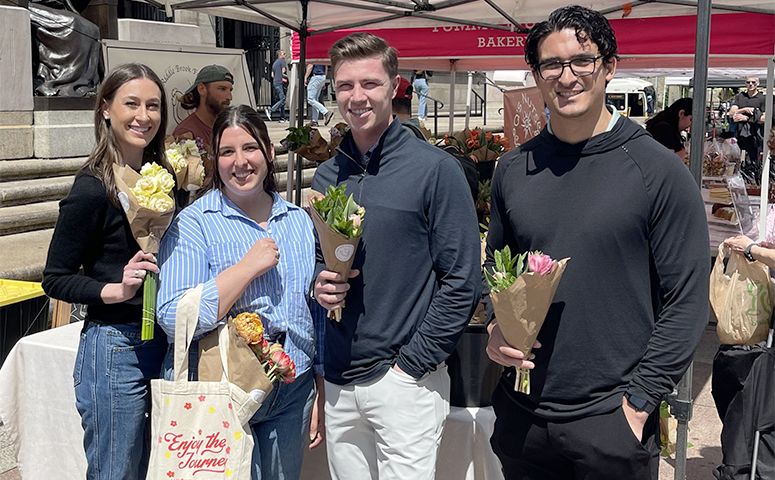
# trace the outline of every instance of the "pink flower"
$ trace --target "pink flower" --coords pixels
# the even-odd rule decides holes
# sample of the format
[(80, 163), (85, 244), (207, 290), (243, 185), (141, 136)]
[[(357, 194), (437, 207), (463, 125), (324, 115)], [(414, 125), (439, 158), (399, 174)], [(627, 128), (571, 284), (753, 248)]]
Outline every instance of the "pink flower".
[(230, 424), (228, 423), (230, 422), (224, 421), (222, 423), (224, 428), (228, 429)]
[(173, 422), (172, 420), (170, 424), (172, 427), (176, 427), (177, 426), (177, 422), (173, 420)]
[(198, 398), (198, 399), (200, 402), (204, 402), (206, 398), (206, 396), (202, 395), (201, 394)]
[(353, 227), (356, 228), (360, 227), (361, 223), (361, 218), (358, 214), (353, 214), (349, 216), (349, 218), (353, 223)]
[(530, 253), (528, 256), (528, 261), (529, 271), (537, 273), (542, 276), (547, 274), (551, 272), (555, 262), (552, 258), (548, 255), (537, 253)]

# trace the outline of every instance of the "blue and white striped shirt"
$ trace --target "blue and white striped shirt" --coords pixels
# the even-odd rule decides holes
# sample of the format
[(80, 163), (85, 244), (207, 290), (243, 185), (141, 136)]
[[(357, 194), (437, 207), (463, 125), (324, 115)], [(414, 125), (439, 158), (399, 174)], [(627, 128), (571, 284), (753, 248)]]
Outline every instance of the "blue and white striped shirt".
[(243, 312), (257, 312), (264, 321), (265, 335), (270, 336), (286, 331), (285, 350), (295, 363), (298, 376), (314, 365), (315, 374), (323, 375), (323, 329), (325, 325), (325, 310), (308, 297), (315, 265), (315, 241), (312, 223), (306, 212), (273, 193), (273, 203), (266, 230), (248, 217), (218, 189), (208, 193), (186, 208), (177, 216), (162, 240), (159, 253), (160, 281), (158, 296), (158, 322), (173, 343), (177, 302), (188, 289), (203, 283), (198, 324), (194, 339), (199, 339), (224, 321), (217, 318), (219, 299), (215, 278), (222, 271), (240, 261), (259, 238), (271, 237), (279, 247), (280, 259), (276, 267), (250, 282), (244, 293), (231, 308), (227, 316), (235, 316)]

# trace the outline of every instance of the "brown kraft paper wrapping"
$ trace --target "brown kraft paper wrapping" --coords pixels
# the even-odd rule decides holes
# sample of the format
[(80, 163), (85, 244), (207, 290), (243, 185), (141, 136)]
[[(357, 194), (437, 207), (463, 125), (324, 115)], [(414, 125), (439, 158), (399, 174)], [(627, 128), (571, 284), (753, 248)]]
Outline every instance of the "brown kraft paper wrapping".
[(322, 194), (312, 191), (310, 197), (310, 215), (319, 237), (320, 244), (327, 270), (339, 273), (344, 279), (348, 278), (360, 237), (352, 238), (347, 238), (329, 226), (325, 222), (317, 211), (312, 205), (311, 199)]
[(131, 189), (142, 176), (130, 167), (125, 165), (121, 166), (114, 164), (113, 169), (116, 185), (119, 191), (119, 200), (126, 214), (132, 233), (143, 252), (157, 254), (159, 250), (159, 244), (165, 232), (173, 219), (175, 210), (174, 206), (166, 212), (160, 213), (140, 206)]
[(559, 260), (549, 274), (543, 276), (536, 274), (524, 274), (519, 276), (509, 288), (496, 294), (491, 294), (492, 302), (497, 323), (508, 344), (524, 353), (526, 358), (530, 355), (533, 345), (542, 326), (569, 258)]
[[(251, 349), (237, 331), (231, 319), (224, 328), (229, 328), (229, 349), (227, 353), (227, 359), (229, 372), (228, 381), (250, 394), (253, 390), (262, 390), (267, 396), (271, 391), (273, 386), (266, 375), (261, 363)], [(218, 335), (218, 327), (199, 341), (198, 381), (216, 382), (221, 381), (223, 370), (220, 355)]]
[(313, 137), (310, 142), (310, 145), (305, 145), (295, 150), (294, 153), (309, 160), (320, 162), (327, 160), (332, 156), (328, 143), (322, 137), (317, 129), (313, 129)]

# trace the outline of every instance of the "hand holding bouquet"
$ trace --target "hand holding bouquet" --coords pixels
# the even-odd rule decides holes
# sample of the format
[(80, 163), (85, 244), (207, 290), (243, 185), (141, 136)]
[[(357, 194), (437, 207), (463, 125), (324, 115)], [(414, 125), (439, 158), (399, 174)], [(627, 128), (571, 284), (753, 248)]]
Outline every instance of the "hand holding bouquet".
[(292, 383), (295, 379), (296, 372), (294, 363), (283, 349), (281, 345), (277, 343), (270, 344), (263, 336), (264, 330), (260, 316), (255, 313), (243, 312), (232, 320), (240, 336), (249, 346), (260, 362), (270, 382), (281, 380), (287, 384)]
[[(144, 164), (139, 173), (128, 166), (114, 164), (113, 171), (116, 184), (119, 191), (118, 197), (122, 207), (125, 211), (132, 233), (144, 253), (158, 254), (160, 240), (173, 219), (175, 202), (171, 194), (175, 181), (170, 172), (154, 162)], [(143, 283), (143, 317), (141, 335), (142, 340), (153, 339), (156, 307), (156, 295), (158, 284), (158, 274), (148, 271)]]
[[(522, 352), (528, 358), (550, 306), (569, 257), (559, 261), (537, 251), (524, 253), (512, 258), (511, 249), (507, 246), (494, 253), (496, 266), (492, 273), (485, 269), (485, 275), (490, 288), (492, 301), (497, 321), (507, 343)], [(530, 394), (530, 384), (529, 369), (518, 368), (515, 390), (526, 394)]]
[[(352, 196), (345, 197), (345, 185), (339, 187), (329, 186), (324, 196), (314, 191), (309, 200), (310, 207), (310, 214), (319, 237), (320, 243), (327, 269), (340, 274), (342, 278), (347, 279), (354, 259), (354, 254), (360, 240), (365, 209), (354, 202)], [(341, 321), (341, 307), (329, 312), (329, 318), (333, 318), (337, 321)]]
[(301, 127), (288, 127), (289, 134), (280, 142), (282, 146), (300, 156), (313, 161), (321, 162), (331, 158), (328, 143), (323, 139), (318, 130), (309, 126), (303, 126)]

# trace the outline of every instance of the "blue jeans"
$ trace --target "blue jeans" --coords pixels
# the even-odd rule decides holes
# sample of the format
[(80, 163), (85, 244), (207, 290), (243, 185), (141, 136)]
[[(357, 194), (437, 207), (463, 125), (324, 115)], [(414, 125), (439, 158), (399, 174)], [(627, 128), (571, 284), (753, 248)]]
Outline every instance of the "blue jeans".
[(279, 109), (280, 113), (280, 119), (285, 119), (285, 108), (286, 96), (285, 91), (282, 85), (277, 85), (273, 84), (273, 88), (276, 95), (279, 99), (271, 108), (272, 113), (273, 112)]
[[(285, 384), (281, 381), (274, 383), (272, 391), (264, 400), (262, 405), (249, 422), (254, 441), (251, 480), (298, 480), (300, 476), (304, 451), (309, 431), (309, 424), (315, 395), (314, 386), (314, 376), (311, 370), (299, 375), (292, 384)], [(189, 352), (189, 380), (196, 380), (198, 357), (198, 342), (193, 342)], [(164, 362), (164, 379), (173, 380), (173, 348), (171, 344)]]
[(325, 83), (326, 77), (325, 75), (312, 75), (308, 81), (307, 88), (307, 100), (311, 108), (311, 118), (313, 122), (317, 122), (320, 114), (326, 115), (329, 111), (325, 106), (318, 101), (321, 91)]
[(84, 432), (84, 446), (88, 465), (86, 478), (90, 480), (132, 480), (145, 478), (148, 465), (150, 432), (150, 380), (159, 377), (166, 347), (166, 335), (157, 327), (154, 340), (140, 341), (140, 323), (119, 325), (105, 325), (89, 322), (81, 336), (73, 374), (76, 402)]
[(419, 100), (418, 111), (418, 117), (423, 118), (423, 119), (427, 117), (427, 101), (426, 96), (429, 91), (429, 87), (425, 78), (416, 78), (414, 81), (414, 91), (418, 93)]

